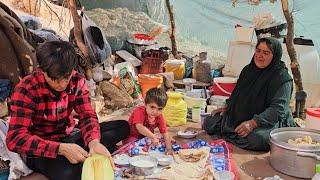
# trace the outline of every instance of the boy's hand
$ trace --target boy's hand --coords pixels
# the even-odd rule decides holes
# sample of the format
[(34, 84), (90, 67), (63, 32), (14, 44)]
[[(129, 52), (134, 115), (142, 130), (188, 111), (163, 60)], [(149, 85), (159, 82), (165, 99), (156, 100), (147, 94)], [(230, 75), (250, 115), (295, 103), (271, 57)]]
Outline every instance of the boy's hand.
[(172, 143), (176, 143), (176, 140), (174, 138), (170, 136), (170, 142)]
[(170, 148), (168, 149), (167, 149), (165, 154), (168, 155), (173, 155), (174, 153), (174, 151)]
[(155, 147), (159, 145), (159, 138), (155, 136), (155, 138), (154, 136), (151, 140), (152, 142), (152, 146), (154, 146)]

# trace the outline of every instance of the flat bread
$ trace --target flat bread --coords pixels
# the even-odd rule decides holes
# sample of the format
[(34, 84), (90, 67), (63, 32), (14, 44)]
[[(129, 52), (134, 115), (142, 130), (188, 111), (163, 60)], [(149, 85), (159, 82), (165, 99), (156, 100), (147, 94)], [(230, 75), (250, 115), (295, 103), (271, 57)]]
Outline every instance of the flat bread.
[(178, 151), (178, 155), (174, 155), (174, 164), (173, 162), (170, 169), (166, 169), (161, 172), (161, 178), (159, 179), (174, 180), (178, 180), (182, 179), (189, 180), (197, 180), (201, 179), (202, 180), (213, 179), (214, 175), (213, 170), (211, 166), (206, 166), (206, 162), (209, 156), (210, 150), (210, 148), (206, 147), (202, 147), (204, 148), (196, 149), (185, 149)]

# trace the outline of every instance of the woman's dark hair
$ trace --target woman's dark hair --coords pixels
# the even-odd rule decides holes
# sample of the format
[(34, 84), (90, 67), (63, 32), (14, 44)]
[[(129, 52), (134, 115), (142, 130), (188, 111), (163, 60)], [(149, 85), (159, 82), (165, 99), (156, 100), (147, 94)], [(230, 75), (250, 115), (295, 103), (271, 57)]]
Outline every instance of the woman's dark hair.
[(266, 38), (263, 38), (259, 39), (256, 45), (256, 49), (260, 44), (260, 43), (265, 42), (269, 49), (271, 50), (272, 54), (274, 54), (275, 48), (270, 40)]
[(63, 78), (67, 78), (71, 73), (72, 71), (77, 65), (78, 60), (77, 59), (77, 55), (75, 50), (72, 44), (68, 42), (64, 41), (53, 41), (49, 42), (46, 42), (38, 47), (36, 52), (39, 65), (39, 66), (51, 79), (55, 80)]
[(149, 90), (148, 90), (146, 94), (145, 100), (145, 104), (154, 103), (155, 103), (160, 107), (165, 107), (168, 99), (168, 97), (166, 93), (163, 89), (159, 88), (153, 88)]

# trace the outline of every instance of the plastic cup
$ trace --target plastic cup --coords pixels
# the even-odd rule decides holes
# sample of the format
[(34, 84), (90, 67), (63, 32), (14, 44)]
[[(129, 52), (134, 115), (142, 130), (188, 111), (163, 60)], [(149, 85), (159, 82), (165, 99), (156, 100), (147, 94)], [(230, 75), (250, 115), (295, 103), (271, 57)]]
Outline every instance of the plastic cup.
[(210, 116), (210, 113), (201, 113), (200, 115), (201, 125), (201, 129), (204, 129), (204, 119), (209, 116)]
[(219, 171), (215, 172), (215, 176), (214, 174), (216, 180), (233, 180), (234, 178), (234, 173), (230, 171)]

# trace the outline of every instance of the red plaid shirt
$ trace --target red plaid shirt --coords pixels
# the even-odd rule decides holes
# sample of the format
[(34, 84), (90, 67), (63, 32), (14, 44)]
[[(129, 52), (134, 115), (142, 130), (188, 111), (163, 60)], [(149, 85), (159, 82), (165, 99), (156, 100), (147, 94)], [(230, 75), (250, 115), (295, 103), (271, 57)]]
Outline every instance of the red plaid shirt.
[(61, 140), (68, 136), (75, 123), (71, 113), (74, 109), (79, 115), (79, 127), (83, 135), (83, 139), (86, 145), (93, 139), (100, 139), (100, 129), (96, 114), (93, 110), (89, 98), (89, 92), (83, 76), (76, 72), (72, 77), (66, 90), (62, 92), (54, 93), (46, 82), (42, 71), (37, 71), (26, 77), (16, 86), (11, 98), (10, 106), (11, 114), (9, 129), (6, 141), (8, 148), (12, 151), (29, 156), (37, 156), (53, 158), (57, 156), (59, 147)]

